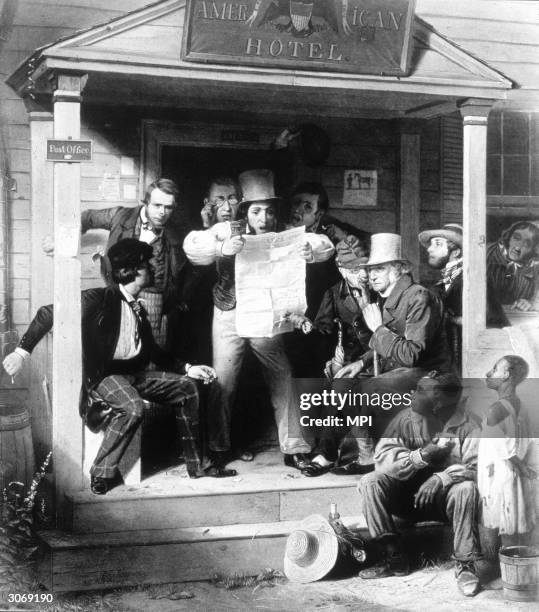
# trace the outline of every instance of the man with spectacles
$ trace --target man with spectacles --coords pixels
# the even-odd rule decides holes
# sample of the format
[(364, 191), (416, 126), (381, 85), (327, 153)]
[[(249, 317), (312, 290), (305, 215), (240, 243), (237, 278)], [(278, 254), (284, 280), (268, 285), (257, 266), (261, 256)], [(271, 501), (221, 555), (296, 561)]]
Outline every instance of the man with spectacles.
[(217, 176), (211, 182), (206, 196), (204, 199), (204, 205), (201, 211), (202, 225), (206, 229), (219, 222), (232, 221), (236, 219), (237, 212), (239, 201), (239, 188), (236, 181), (232, 178), (227, 176)]

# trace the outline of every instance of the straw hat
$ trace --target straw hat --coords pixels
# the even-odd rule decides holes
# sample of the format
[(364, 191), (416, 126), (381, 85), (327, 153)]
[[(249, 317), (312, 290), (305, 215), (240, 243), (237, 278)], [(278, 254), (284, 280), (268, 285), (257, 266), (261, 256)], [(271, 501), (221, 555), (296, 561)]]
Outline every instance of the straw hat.
[(364, 266), (374, 266), (397, 261), (407, 263), (409, 261), (402, 255), (402, 243), (400, 235), (391, 233), (379, 233), (371, 235), (371, 241), (370, 256), (367, 262)]
[(294, 582), (306, 583), (316, 581), (327, 575), (334, 567), (338, 557), (339, 546), (337, 536), (327, 519), (320, 515), (311, 515), (303, 520), (297, 529), (290, 534), (287, 540), (284, 561), (284, 572), (288, 579)]
[(241, 173), (238, 177), (243, 198), (239, 205), (239, 211), (240, 215), (244, 215), (250, 203), (257, 201), (278, 201), (281, 199), (275, 196), (274, 181), (274, 175), (272, 171), (268, 169), (258, 169), (254, 170), (248, 170)]
[(453, 242), (462, 248), (463, 234), (463, 227), (459, 224), (449, 223), (451, 224), (445, 224), (442, 228), (422, 231), (418, 236), (421, 245), (426, 248), (429, 246), (431, 238), (436, 237), (443, 237)]

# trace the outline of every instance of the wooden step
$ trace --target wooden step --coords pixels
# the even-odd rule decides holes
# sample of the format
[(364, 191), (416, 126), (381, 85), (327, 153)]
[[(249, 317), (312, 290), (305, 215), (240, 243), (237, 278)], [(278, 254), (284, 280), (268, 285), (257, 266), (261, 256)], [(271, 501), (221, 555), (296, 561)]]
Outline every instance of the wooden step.
[(330, 502), (338, 502), (339, 511), (350, 515), (359, 511), (359, 495), (354, 482), (345, 486), (320, 487), (309, 489), (300, 488), (259, 491), (247, 491), (224, 493), (201, 494), (151, 495), (113, 498), (79, 495), (68, 497), (69, 516), (63, 528), (76, 534), (186, 528), (213, 525), (233, 525), (298, 520), (307, 515), (315, 513), (328, 514)]
[(212, 478), (188, 479), (183, 468), (169, 470), (146, 479), (138, 486), (120, 486), (104, 496), (96, 496), (87, 490), (66, 496), (66, 519), (61, 528), (76, 533), (95, 533), (186, 528), (192, 527), (260, 523), (297, 520), (314, 513), (328, 514), (330, 502), (337, 502), (341, 515), (357, 515), (360, 511), (360, 499), (357, 489), (358, 477), (326, 474), (316, 478), (307, 478), (294, 469), (284, 466), (280, 452), (270, 451), (258, 455), (255, 461), (247, 464), (238, 461), (231, 464), (238, 472), (238, 477), (218, 479)]
[[(145, 584), (157, 584), (211, 579), (216, 573), (256, 575), (268, 568), (282, 571), (286, 537), (299, 525), (299, 521), (280, 521), (276, 522), (177, 529), (126, 531), (118, 533), (74, 534), (58, 531), (40, 532), (41, 550), (38, 572), (39, 582), (53, 592), (94, 590)], [(445, 550), (450, 539), (440, 523), (414, 525), (410, 536), (418, 543), (425, 542), (425, 532), (434, 530), (438, 541), (442, 539)], [(343, 523), (367, 537), (366, 527), (362, 517), (343, 517)]]

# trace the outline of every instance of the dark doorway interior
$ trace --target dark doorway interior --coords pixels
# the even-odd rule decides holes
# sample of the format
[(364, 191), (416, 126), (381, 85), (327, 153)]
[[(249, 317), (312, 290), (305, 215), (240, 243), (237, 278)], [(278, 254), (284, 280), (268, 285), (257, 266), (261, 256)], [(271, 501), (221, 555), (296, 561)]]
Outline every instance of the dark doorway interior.
[(200, 212), (207, 189), (212, 177), (221, 176), (231, 176), (236, 179), (242, 171), (250, 169), (267, 167), (269, 160), (267, 151), (258, 149), (244, 149), (174, 146), (164, 146), (162, 150), (162, 176), (175, 180), (179, 186), (183, 205), (187, 210), (191, 223), (196, 227), (201, 226)]

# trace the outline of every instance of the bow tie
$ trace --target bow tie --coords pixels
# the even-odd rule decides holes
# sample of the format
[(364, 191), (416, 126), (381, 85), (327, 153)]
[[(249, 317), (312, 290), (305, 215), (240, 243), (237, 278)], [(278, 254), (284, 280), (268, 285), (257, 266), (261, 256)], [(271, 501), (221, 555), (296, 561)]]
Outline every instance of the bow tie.
[(160, 236), (163, 230), (154, 228), (149, 221), (142, 223), (142, 229), (146, 231), (150, 231), (156, 235), (156, 236)]

